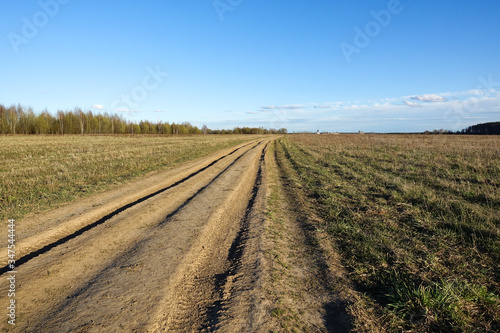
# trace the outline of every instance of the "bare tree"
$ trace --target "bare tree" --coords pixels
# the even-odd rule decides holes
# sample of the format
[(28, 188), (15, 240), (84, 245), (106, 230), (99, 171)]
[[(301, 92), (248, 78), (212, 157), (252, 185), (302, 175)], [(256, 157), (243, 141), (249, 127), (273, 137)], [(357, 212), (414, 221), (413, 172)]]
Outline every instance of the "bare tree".
[(63, 111), (58, 111), (58, 117), (60, 128), (61, 134), (64, 135), (64, 115), (65, 115)]

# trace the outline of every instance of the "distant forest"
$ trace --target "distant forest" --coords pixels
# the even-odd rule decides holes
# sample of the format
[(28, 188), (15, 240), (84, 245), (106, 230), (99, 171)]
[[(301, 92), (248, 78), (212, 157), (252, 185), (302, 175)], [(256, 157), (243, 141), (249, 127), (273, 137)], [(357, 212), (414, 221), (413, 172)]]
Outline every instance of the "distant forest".
[(58, 111), (54, 116), (46, 110), (36, 115), (32, 108), (26, 108), (19, 105), (8, 107), (0, 104), (0, 134), (53, 134), (57, 135), (76, 134), (84, 135), (89, 134), (153, 134), (175, 135), (196, 134), (286, 134), (286, 128), (276, 129), (237, 127), (231, 130), (211, 130), (204, 125), (201, 129), (187, 122), (179, 123), (140, 121), (139, 123), (125, 120), (120, 115), (104, 113), (95, 113), (76, 108), (72, 111)]
[(471, 126), (461, 131), (462, 134), (469, 134), (490, 135), (500, 135), (500, 122), (490, 122), (488, 123), (484, 123)]

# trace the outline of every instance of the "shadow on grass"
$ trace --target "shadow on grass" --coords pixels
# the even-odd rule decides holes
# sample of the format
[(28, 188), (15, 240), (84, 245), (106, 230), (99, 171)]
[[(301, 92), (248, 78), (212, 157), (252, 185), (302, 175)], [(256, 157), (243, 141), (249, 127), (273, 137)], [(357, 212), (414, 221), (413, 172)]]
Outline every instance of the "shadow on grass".
[(352, 321), (350, 316), (346, 310), (346, 306), (345, 302), (338, 301), (336, 302), (332, 302), (325, 304), (324, 308), (326, 313), (324, 317), (325, 326), (329, 332), (350, 332), (353, 330)]
[[(322, 282), (323, 292), (332, 296), (333, 301), (327, 303), (323, 306), (325, 313), (323, 317), (324, 325), (328, 332), (351, 332), (354, 328), (352, 324), (354, 318), (348, 313), (346, 301), (342, 300), (340, 296), (332, 292), (330, 280), (332, 280), (331, 273), (325, 255), (318, 246), (318, 240), (315, 234), (317, 227), (310, 219), (307, 213), (307, 210), (301, 202), (301, 196), (293, 186), (293, 182), (290, 176), (278, 155), (277, 149), (275, 149), (275, 160), (279, 168), (282, 172), (281, 180), (283, 185), (285, 195), (294, 208), (293, 212), (296, 221), (304, 236), (305, 242), (312, 252), (313, 264), (318, 273), (318, 277)], [(290, 157), (287, 150), (284, 148), (284, 155)], [(293, 160), (289, 159), (293, 163)]]

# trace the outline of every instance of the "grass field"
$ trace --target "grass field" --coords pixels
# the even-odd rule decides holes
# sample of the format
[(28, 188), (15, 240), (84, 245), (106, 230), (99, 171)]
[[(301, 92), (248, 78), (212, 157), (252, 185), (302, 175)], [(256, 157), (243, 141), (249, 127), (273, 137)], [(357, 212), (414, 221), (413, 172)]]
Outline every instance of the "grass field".
[(352, 135), (290, 135), (279, 140), (276, 146), (278, 160), (288, 169), (288, 175), (295, 183), (296, 190), (303, 189), (324, 221), (315, 227), (327, 233), (348, 272), (355, 290), (362, 294), (364, 301), (349, 305), (358, 315), (356, 327), (359, 331), (367, 324), (361, 313), (375, 310), (376, 318), (370, 327), (390, 331), (436, 331), (459, 332), (468, 331), (495, 332), (500, 330), (500, 137), (490, 136)]
[[(275, 225), (273, 231), (283, 255), (268, 253), (278, 269), (272, 272), (274, 280), (282, 274), (284, 298), (288, 289), (296, 290), (298, 299), (311, 293), (308, 283), (301, 283), (302, 289), (287, 287), (294, 280), (285, 274), (293, 274), (294, 256), (303, 258), (304, 272), (310, 272), (306, 260), (324, 250), (326, 258), (339, 258), (347, 273), (347, 284), (340, 287), (352, 290), (347, 310), (356, 331), (421, 332), (499, 332), (500, 326), (500, 136), (393, 135), (288, 135), (278, 139), (271, 150), (278, 162), (273, 174), (285, 185), (274, 186), (270, 195), (268, 216)], [(62, 204), (121, 185), (154, 171), (168, 169), (228, 147), (260, 138), (256, 136), (231, 135), (221, 136), (194, 136), (0, 136), (0, 214), (2, 220), (21, 219), (30, 213), (54, 208)], [(290, 329), (306, 322), (293, 305), (278, 304), (271, 316)], [(306, 229), (288, 227), (286, 222), (299, 216), (301, 221), (309, 221)], [(284, 193), (291, 204), (290, 212), (282, 212), (281, 198)], [(308, 248), (300, 249), (302, 237), (308, 244)], [(293, 201), (293, 193), (300, 193), (299, 200)], [(305, 236), (299, 234), (307, 229), (312, 231)], [(322, 263), (316, 269), (321, 272), (324, 268)]]
[(183, 136), (173, 137), (159, 136), (155, 137), (147, 136), (18, 136), (0, 136), (0, 220), (20, 219), (29, 213), (49, 209), (61, 204), (129, 181), (152, 171), (171, 168), (185, 162), (246, 141), (255, 140), (255, 136), (234, 135), (230, 136)]

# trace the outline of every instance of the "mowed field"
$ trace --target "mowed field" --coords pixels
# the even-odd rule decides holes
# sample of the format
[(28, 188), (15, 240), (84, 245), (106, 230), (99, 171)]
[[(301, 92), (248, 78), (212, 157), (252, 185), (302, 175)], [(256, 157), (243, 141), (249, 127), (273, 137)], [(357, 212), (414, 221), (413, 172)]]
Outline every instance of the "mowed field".
[[(2, 220), (16, 219), (16, 326), (0, 321), (0, 330), (8, 332), (200, 332), (440, 332), (496, 332), (500, 330), (500, 137), (491, 136), (393, 135), (293, 135), (279, 136), (63, 136), (0, 136), (0, 201)], [(1, 270), (0, 307), (5, 309), (9, 303), (7, 269)], [(7, 250), (0, 254), (1, 268), (7, 264)], [(7, 225), (1, 247), (7, 248)]]
[(44, 210), (128, 182), (147, 173), (174, 167), (188, 161), (252, 139), (247, 136), (237, 135), (229, 136), (92, 136), (0, 136), (0, 219), (19, 219), (30, 213)]
[(344, 283), (351, 286), (349, 312), (353, 315), (356, 329), (371, 331), (397, 331), (496, 332), (500, 330), (500, 136), (352, 135), (292, 135), (278, 140), (276, 152), (282, 168), (289, 179), (292, 192), (299, 188), (308, 204), (319, 217), (310, 226), (325, 235), (322, 242), (331, 242), (331, 251), (336, 252), (348, 278)]

